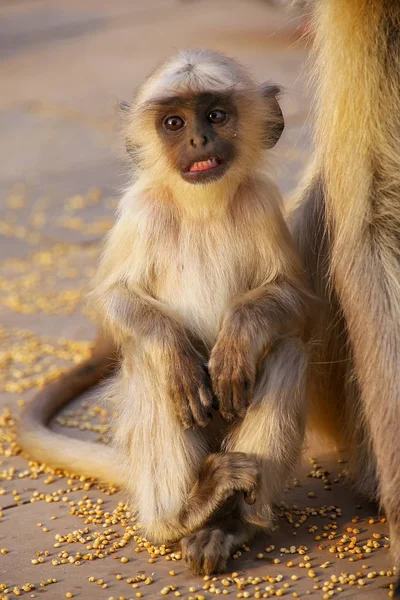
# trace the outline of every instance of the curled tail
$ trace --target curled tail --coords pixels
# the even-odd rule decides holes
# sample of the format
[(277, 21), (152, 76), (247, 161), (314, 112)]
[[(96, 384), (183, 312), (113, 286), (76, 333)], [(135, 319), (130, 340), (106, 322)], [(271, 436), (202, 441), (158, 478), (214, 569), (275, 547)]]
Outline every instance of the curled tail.
[(76, 439), (50, 430), (48, 426), (50, 421), (61, 409), (69, 404), (85, 391), (93, 387), (104, 379), (115, 367), (115, 347), (101, 335), (96, 342), (91, 357), (86, 361), (65, 374), (57, 381), (47, 386), (35, 396), (33, 400), (25, 407), (18, 427), (17, 436), (18, 442), (31, 458), (55, 468), (59, 468), (75, 474), (99, 479), (105, 482), (122, 485), (122, 475), (119, 467), (120, 461), (114, 449), (105, 445)]

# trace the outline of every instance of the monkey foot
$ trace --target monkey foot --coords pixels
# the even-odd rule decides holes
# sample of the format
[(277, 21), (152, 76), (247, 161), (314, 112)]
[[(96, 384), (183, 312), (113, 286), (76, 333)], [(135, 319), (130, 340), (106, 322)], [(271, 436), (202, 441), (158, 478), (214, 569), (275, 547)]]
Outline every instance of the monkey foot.
[(255, 503), (259, 477), (259, 469), (256, 459), (240, 452), (215, 453), (207, 456), (200, 470), (198, 479), (179, 517), (182, 527), (188, 531), (195, 531), (201, 527), (231, 498), (237, 498), (238, 494), (242, 493), (247, 504)]
[(220, 573), (225, 569), (227, 561), (231, 552), (231, 545), (224, 531), (217, 528), (210, 527), (199, 530), (191, 536), (183, 538), (182, 543), (182, 554), (184, 559), (194, 574), (199, 575), (208, 575), (212, 573)]
[(182, 556), (194, 574), (201, 575), (208, 575), (214, 573), (220, 573), (224, 571), (228, 560), (233, 552), (247, 540), (252, 530), (241, 517), (240, 504), (236, 496), (227, 501), (207, 525), (196, 531), (191, 535), (185, 537), (181, 540)]

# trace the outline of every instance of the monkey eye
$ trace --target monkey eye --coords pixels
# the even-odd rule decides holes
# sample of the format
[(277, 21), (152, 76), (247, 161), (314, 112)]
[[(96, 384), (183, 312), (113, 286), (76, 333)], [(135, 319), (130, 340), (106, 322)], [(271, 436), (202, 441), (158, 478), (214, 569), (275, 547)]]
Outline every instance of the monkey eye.
[(171, 132), (177, 131), (181, 129), (185, 126), (185, 122), (180, 116), (174, 115), (173, 116), (169, 116), (165, 118), (163, 123), (164, 127), (167, 131), (173, 131)]
[(221, 109), (214, 109), (208, 113), (207, 118), (211, 123), (216, 124), (221, 124), (225, 122), (228, 116), (226, 112)]

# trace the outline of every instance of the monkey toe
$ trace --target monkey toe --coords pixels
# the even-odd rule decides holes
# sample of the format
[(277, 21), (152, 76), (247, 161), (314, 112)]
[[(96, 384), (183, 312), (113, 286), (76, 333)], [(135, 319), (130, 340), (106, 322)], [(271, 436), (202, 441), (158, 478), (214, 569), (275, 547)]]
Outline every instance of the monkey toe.
[(184, 538), (181, 543), (182, 549), (182, 554), (184, 559), (194, 574), (199, 575), (209, 575), (213, 573), (219, 573), (223, 572), (230, 555), (230, 544), (224, 531), (218, 528), (206, 528), (198, 531), (191, 536)]

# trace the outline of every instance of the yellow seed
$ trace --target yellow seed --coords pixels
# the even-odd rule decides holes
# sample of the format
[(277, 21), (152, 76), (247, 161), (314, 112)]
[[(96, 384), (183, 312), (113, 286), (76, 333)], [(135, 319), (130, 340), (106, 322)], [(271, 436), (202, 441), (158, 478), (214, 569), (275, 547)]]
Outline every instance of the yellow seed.
[(128, 563), (129, 559), (127, 557), (123, 556), (122, 558), (121, 556), (120, 562), (123, 563)]
[(69, 592), (68, 592), (65, 594), (66, 598), (73, 598), (73, 593)]
[(308, 577), (312, 578), (316, 577), (316, 575), (315, 571), (311, 570), (309, 570), (308, 573)]

